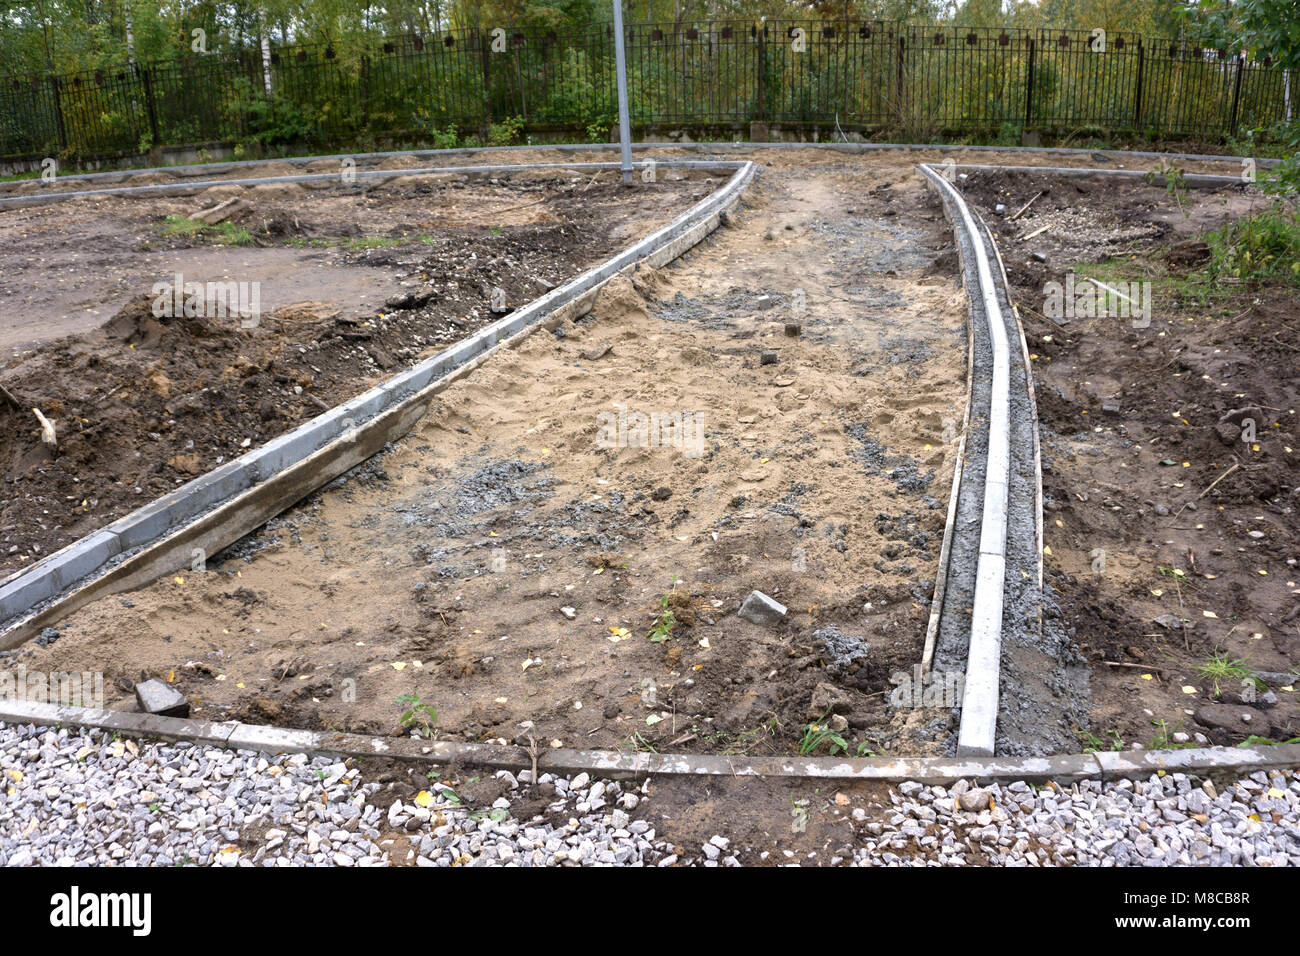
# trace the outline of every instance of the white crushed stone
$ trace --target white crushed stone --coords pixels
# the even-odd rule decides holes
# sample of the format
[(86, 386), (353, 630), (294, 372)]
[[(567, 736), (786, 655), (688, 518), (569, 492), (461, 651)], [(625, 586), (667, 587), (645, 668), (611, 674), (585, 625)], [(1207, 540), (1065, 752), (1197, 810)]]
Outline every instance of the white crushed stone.
[[(298, 754), (272, 757), (211, 747), (118, 739), (103, 731), (0, 724), (0, 770), (5, 794), (0, 822), (0, 865), (259, 865), (578, 866), (739, 866), (741, 861), (816, 865), (822, 858), (738, 843), (718, 833), (699, 846), (677, 847), (631, 813), (649, 802), (647, 786), (541, 774), (557, 790), (550, 810), (567, 821), (561, 824), (515, 819), (509, 799), (497, 799), (490, 808), (468, 810), (431, 785), (429, 806), (395, 802), (385, 812), (374, 801), (382, 786), (335, 759)], [(975, 788), (963, 780), (948, 788), (903, 782), (890, 792), (888, 807), (853, 807), (849, 813), (856, 839), (828, 858), (832, 865), (908, 866), (982, 864), (1017, 866), (1088, 865), (1300, 865), (1300, 776), (1288, 771), (1251, 774), (1222, 789), (1179, 773), (1135, 781), (1033, 787), (1024, 782)], [(531, 773), (499, 772), (512, 791), (526, 787)]]

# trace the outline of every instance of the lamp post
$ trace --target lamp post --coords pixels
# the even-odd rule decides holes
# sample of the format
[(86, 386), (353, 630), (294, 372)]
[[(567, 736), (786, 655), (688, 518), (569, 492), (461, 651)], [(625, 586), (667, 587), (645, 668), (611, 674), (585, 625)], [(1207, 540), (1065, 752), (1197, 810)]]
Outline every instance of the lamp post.
[(620, 135), (622, 181), (626, 185), (631, 185), (633, 178), (630, 142), (630, 128), (626, 70), (625, 45), (622, 14), (622, 0), (613, 0), (613, 10), (615, 41), (615, 48)]

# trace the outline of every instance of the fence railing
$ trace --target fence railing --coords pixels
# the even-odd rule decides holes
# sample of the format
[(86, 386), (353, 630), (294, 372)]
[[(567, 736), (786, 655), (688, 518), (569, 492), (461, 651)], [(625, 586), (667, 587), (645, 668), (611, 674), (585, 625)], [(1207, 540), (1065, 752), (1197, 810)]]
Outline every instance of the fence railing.
[[(906, 25), (879, 21), (764, 21), (627, 24), (630, 113), (637, 126), (743, 126), (754, 121), (796, 128), (832, 127), (922, 139), (947, 132), (1098, 129), (1173, 137), (1220, 138), (1290, 118), (1289, 78), (1275, 66), (1174, 41), (1118, 33), (1099, 40), (1087, 32)], [(257, 140), (267, 143), (339, 143), (359, 136), (428, 138), (451, 128), (476, 133), (509, 118), (528, 130), (576, 130), (581, 138), (601, 138), (616, 116), (612, 25), (572, 33), (508, 27), (393, 38), (358, 54), (305, 45), (274, 47), (266, 63), (257, 49), (72, 74), (11, 76), (0, 79), (0, 156), (89, 155), (142, 151), (150, 146)]]

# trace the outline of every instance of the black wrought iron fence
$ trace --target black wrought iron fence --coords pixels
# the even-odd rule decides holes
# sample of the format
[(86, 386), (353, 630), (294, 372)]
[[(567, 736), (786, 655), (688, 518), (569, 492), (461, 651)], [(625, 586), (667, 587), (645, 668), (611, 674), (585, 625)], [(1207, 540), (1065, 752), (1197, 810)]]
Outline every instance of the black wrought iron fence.
[[(639, 126), (732, 126), (745, 133), (745, 124), (852, 130), (921, 140), (953, 132), (1087, 129), (1215, 139), (1288, 118), (1288, 79), (1281, 69), (1235, 55), (1137, 35), (908, 25), (885, 21), (766, 20), (628, 24), (626, 37), (632, 120)], [(266, 62), (258, 49), (73, 74), (0, 78), (0, 156), (89, 155), (141, 151), (151, 146), (258, 140), (267, 143), (341, 144), (355, 139), (479, 135), (508, 120), (523, 130), (568, 130), (580, 139), (602, 138), (616, 118), (612, 25), (605, 24), (579, 33), (505, 27), (393, 38), (359, 51), (300, 45), (273, 48)]]

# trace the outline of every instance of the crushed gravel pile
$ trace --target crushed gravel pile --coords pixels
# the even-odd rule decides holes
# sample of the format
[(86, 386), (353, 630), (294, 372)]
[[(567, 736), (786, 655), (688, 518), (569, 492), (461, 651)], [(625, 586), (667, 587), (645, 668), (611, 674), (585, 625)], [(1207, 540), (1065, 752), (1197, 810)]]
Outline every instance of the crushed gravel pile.
[[(272, 757), (208, 747), (117, 739), (104, 732), (0, 725), (0, 770), (5, 782), (0, 847), (1, 865), (327, 865), (348, 866), (619, 865), (630, 866), (799, 864), (794, 852), (735, 846), (725, 834), (716, 834), (699, 846), (680, 847), (645, 818), (648, 785), (541, 774), (555, 793), (545, 812), (520, 819), (519, 805), (530, 792), (529, 773), (498, 772), (509, 790), (489, 807), (467, 808), (453, 790), (433, 782), (411, 802), (385, 802), (382, 784), (343, 762), (300, 754)], [(1300, 866), (1300, 776), (1259, 772), (1220, 788), (1181, 774), (1108, 784), (1090, 781), (1067, 788), (1016, 783), (979, 789), (962, 780), (950, 788), (904, 783), (889, 791), (890, 806), (852, 809), (856, 842), (829, 860), (834, 865), (1211, 865)]]

